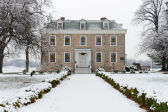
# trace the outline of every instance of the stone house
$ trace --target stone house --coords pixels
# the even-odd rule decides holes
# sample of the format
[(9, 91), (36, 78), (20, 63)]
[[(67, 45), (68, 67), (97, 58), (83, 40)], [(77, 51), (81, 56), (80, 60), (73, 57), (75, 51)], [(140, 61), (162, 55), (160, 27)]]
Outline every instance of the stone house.
[(42, 30), (42, 47), (41, 62), (41, 66), (42, 70), (47, 71), (56, 71), (57, 69), (61, 69), (62, 67), (67, 66), (71, 67), (73, 72), (80, 73), (86, 72), (87, 73), (93, 72), (99, 67), (103, 68), (107, 71), (112, 71), (116, 69), (117, 69), (121, 71), (124, 69), (125, 65), (125, 37), (127, 30), (122, 28), (122, 25), (117, 23), (113, 20), (107, 20), (109, 19), (103, 17), (99, 20), (87, 20), (83, 19), (79, 20), (66, 20), (63, 16), (59, 19), (51, 22), (47, 24), (46, 25)]

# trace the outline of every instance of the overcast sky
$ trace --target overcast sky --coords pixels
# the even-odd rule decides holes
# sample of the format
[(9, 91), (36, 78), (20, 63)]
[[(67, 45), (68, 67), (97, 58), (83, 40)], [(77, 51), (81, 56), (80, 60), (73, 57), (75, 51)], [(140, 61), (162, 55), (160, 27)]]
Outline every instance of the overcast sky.
[(61, 18), (59, 17), (64, 17), (67, 19), (87, 19), (91, 20), (91, 19), (95, 20), (99, 20), (102, 17), (106, 17), (111, 20), (114, 20), (119, 23), (123, 24), (123, 27), (127, 29), (128, 31), (126, 35), (126, 50), (127, 56), (128, 58), (145, 60), (148, 59), (147, 57), (143, 56), (138, 56), (137, 58), (137, 53), (138, 45), (140, 41), (140, 31), (141, 29), (131, 23), (132, 19), (134, 18), (134, 14), (137, 9), (138, 9), (142, 2), (141, 0), (52, 0), (52, 7), (50, 7), (50, 10), (52, 10), (53, 17), (56, 19)]

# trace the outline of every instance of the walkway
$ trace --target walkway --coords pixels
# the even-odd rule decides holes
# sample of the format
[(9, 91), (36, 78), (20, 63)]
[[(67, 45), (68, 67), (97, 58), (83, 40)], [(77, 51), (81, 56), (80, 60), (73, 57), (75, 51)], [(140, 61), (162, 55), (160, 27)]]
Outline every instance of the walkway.
[(52, 91), (45, 95), (44, 96), (43, 98), (39, 100), (35, 103), (24, 107), (18, 110), (20, 112), (145, 112), (144, 110), (140, 109), (138, 105), (132, 101), (128, 99), (120, 93), (114, 89), (108, 84), (98, 77), (97, 77), (93, 74), (87, 74), (89, 75), (81, 74), (75, 74), (77, 75), (72, 75), (68, 78), (70, 79), (65, 79), (59, 86), (53, 89), (52, 90)]

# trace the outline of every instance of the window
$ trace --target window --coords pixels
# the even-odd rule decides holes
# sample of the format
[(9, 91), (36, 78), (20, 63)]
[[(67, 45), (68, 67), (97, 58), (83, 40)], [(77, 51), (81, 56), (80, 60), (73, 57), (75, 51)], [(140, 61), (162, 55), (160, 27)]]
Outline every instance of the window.
[(56, 44), (56, 36), (49, 36), (50, 44), (51, 46), (55, 46)]
[(81, 22), (80, 25), (80, 29), (86, 29), (86, 23), (85, 22)]
[(115, 36), (111, 36), (110, 43), (111, 46), (116, 46), (117, 44), (117, 37)]
[(103, 22), (103, 29), (109, 29), (109, 23), (107, 22)]
[(86, 44), (86, 36), (80, 36), (80, 44), (81, 46), (85, 46)]
[(67, 35), (65, 35), (64, 38), (64, 45), (66, 46), (70, 46), (71, 44), (71, 36)]
[(64, 61), (65, 63), (69, 63), (70, 61), (70, 54), (71, 53), (68, 52), (64, 53)]
[(112, 63), (116, 63), (117, 61), (117, 53), (111, 53), (111, 61)]
[(96, 44), (97, 46), (101, 46), (102, 44), (102, 36), (96, 36)]
[(50, 61), (51, 62), (56, 62), (56, 56), (55, 52), (51, 52), (49, 56), (51, 57), (49, 57)]
[(102, 53), (96, 53), (96, 62), (101, 62), (102, 57)]
[(63, 29), (63, 22), (58, 22), (57, 25), (57, 29)]

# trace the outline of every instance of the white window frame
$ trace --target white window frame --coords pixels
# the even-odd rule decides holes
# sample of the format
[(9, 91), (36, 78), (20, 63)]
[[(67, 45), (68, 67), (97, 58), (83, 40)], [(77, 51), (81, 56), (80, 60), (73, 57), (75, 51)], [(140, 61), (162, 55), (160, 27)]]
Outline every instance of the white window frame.
[[(71, 63), (71, 52), (64, 52), (64, 63)], [(70, 54), (70, 62), (65, 62), (65, 54), (68, 53)]]
[[(87, 39), (86, 35), (80, 35), (80, 46), (87, 46)], [(85, 37), (85, 45), (81, 45), (81, 38), (84, 37)]]
[[(80, 30), (85, 30), (86, 28), (86, 22), (82, 21), (84, 22), (80, 22)], [(81, 24), (84, 24), (84, 28), (81, 27)]]
[[(117, 46), (117, 36), (111, 35), (110, 38), (110, 46)], [(116, 45), (111, 45), (111, 41), (112, 37), (115, 37), (116, 39)]]
[(58, 28), (59, 25), (58, 24), (61, 23), (62, 24), (62, 28), (61, 29), (63, 29), (63, 22), (62, 21), (58, 21), (57, 23), (57, 29), (59, 29), (61, 28)]
[[(95, 55), (95, 62), (98, 63), (102, 63), (102, 52), (96, 52)], [(101, 53), (101, 62), (97, 62), (97, 53)]]
[[(95, 45), (98, 46), (102, 46), (102, 35), (96, 35), (95, 38)], [(97, 45), (96, 42), (97, 44), (97, 37), (101, 37), (101, 45)]]
[[(49, 38), (49, 45), (52, 46), (56, 46), (56, 35), (50, 35)], [(55, 45), (51, 45), (51, 41), (50, 40), (51, 36), (54, 36), (55, 38)]]
[[(71, 46), (71, 35), (64, 35), (64, 46)], [(66, 36), (69, 36), (70, 40), (70, 45), (65, 45), (65, 40)]]
[(109, 30), (109, 23), (110, 22), (106, 21), (104, 22), (103, 23), (103, 29), (105, 29), (105, 25), (107, 22), (108, 27), (107, 30)]
[[(56, 63), (56, 56), (56, 52), (50, 52), (49, 53), (49, 62), (52, 63)], [(51, 62), (50, 59), (50, 57), (51, 53), (54, 53), (55, 55), (55, 62)]]
[[(110, 52), (110, 63), (117, 63), (118, 59), (117, 61), (117, 52)], [(111, 54), (114, 53), (116, 54), (116, 62), (111, 62)]]

